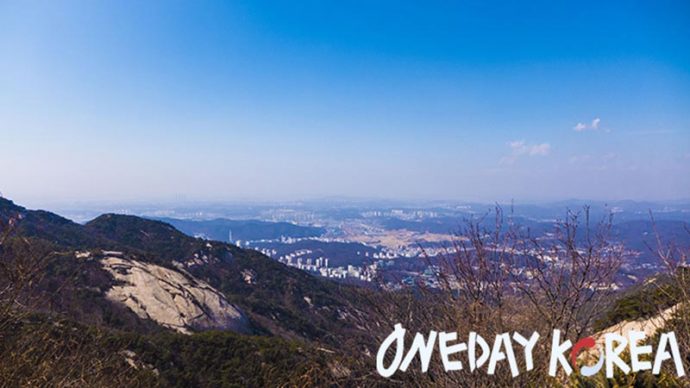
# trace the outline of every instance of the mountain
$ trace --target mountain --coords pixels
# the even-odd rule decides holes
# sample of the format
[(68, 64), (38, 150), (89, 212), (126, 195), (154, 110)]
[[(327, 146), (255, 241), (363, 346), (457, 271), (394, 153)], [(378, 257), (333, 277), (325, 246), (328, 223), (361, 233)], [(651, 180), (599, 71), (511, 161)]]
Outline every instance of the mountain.
[(625, 243), (626, 247), (637, 250), (644, 253), (649, 253), (659, 247), (659, 243), (663, 246), (670, 244), (685, 246), (690, 246), (690, 225), (687, 221), (671, 220), (659, 220), (655, 221), (647, 220), (635, 220), (616, 223), (613, 227), (612, 231), (613, 237)]
[[(368, 291), (350, 286), (338, 284), (316, 277), (294, 268), (283, 265), (255, 251), (242, 249), (229, 244), (189, 237), (164, 222), (143, 219), (137, 217), (108, 214), (101, 216), (86, 224), (84, 230), (97, 238), (115, 242), (136, 252), (145, 252), (147, 261), (175, 269), (182, 269), (222, 291), (229, 299), (243, 307), (260, 328), (276, 334), (313, 339), (328, 339), (332, 330), (348, 330), (356, 326), (357, 322), (354, 318), (361, 315), (361, 311), (352, 306), (352, 300), (358, 300)], [(345, 321), (342, 316), (352, 317)], [(362, 318), (362, 324), (366, 324), (366, 320)]]
[[(45, 211), (28, 210), (0, 197), (0, 235), (9, 232), (9, 236), (0, 247), (0, 255), (8, 262), (48, 257), (34, 286), (30, 300), (37, 301), (32, 311), (47, 319), (67, 319), (69, 325), (84, 325), (135, 338), (146, 343), (147, 355), (166, 351), (155, 347), (156, 338), (169, 338), (162, 341), (180, 346), (199, 341), (239, 341), (250, 347), (270, 347), (284, 349), (297, 345), (300, 350), (290, 357), (301, 358), (306, 354), (323, 348), (320, 358), (331, 363), (331, 369), (325, 368), (326, 378), (347, 378), (356, 372), (351, 370), (366, 360), (350, 358), (352, 354), (375, 354), (375, 334), (380, 324), (374, 319), (376, 306), (371, 300), (377, 296), (370, 290), (332, 282), (279, 263), (255, 251), (242, 249), (230, 244), (190, 237), (164, 222), (108, 213), (82, 225)], [(146, 364), (157, 365), (173, 374), (173, 368), (155, 357)], [(238, 333), (233, 337), (224, 334), (196, 337), (209, 330)], [(191, 373), (189, 382), (201, 377)], [(212, 362), (223, 363), (222, 358)]]
[(0, 197), (0, 222), (6, 223), (14, 219), (16, 234), (28, 237), (33, 237), (63, 246), (88, 246), (107, 245), (107, 242), (99, 241), (96, 237), (84, 232), (83, 227), (80, 225), (50, 212), (40, 210), (30, 211), (18, 205), (7, 199)]

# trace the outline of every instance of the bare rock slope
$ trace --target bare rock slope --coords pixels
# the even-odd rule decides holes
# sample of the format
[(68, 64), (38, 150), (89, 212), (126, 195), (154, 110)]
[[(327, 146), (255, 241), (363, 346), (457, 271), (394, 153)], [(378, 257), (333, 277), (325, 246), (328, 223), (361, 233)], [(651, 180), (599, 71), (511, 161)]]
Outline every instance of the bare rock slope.
[(610, 333), (618, 334), (626, 337), (630, 331), (635, 331), (644, 332), (647, 337), (651, 337), (655, 335), (657, 331), (665, 326), (667, 322), (671, 319), (678, 309), (680, 305), (676, 305), (666, 309), (659, 314), (646, 319), (632, 320), (625, 320), (614, 325), (599, 332), (594, 335), (596, 342), (601, 346), (603, 346), (605, 334)]
[(221, 293), (206, 283), (181, 270), (174, 270), (157, 265), (119, 257), (109, 256), (101, 260), (104, 269), (111, 273), (117, 282), (107, 293), (107, 299), (124, 304), (141, 318), (150, 319), (165, 327), (184, 333), (189, 333), (194, 330), (225, 329), (241, 332), (249, 332), (248, 320), (239, 308), (228, 302)]

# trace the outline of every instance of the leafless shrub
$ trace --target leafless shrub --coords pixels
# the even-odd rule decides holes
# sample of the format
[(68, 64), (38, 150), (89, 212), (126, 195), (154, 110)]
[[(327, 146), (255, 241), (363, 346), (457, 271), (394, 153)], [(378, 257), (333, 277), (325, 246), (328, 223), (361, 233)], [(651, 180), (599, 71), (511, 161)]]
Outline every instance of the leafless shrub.
[(31, 292), (35, 285), (40, 282), (44, 274), (44, 269), (54, 253), (45, 251), (45, 247), (33, 244), (27, 238), (12, 236), (16, 219), (10, 219), (5, 223), (0, 223), (0, 337), (11, 322), (24, 318), (30, 312)]
[[(673, 314), (665, 321), (663, 331), (674, 331), (680, 349), (690, 349), (690, 267), (688, 260), (690, 253), (690, 247), (678, 245), (675, 241), (665, 241), (657, 226), (657, 222), (650, 211), (650, 217), (653, 227), (654, 245), (647, 245), (654, 254), (663, 269), (661, 273), (650, 282), (662, 303), (657, 306), (659, 314), (668, 308), (673, 309)], [(685, 371), (690, 370), (690, 361), (686, 356), (683, 360)], [(690, 230), (687, 225), (684, 226), (686, 234), (690, 235)], [(673, 376), (673, 372), (668, 369), (668, 375)]]
[[(553, 329), (558, 329), (571, 339), (576, 339), (591, 331), (592, 322), (615, 287), (614, 278), (621, 266), (623, 251), (622, 247), (610, 242), (611, 216), (592, 224), (588, 207), (581, 212), (568, 212), (566, 218), (556, 224), (552, 234), (536, 237), (531, 235), (529, 230), (515, 223), (512, 216), (505, 217), (502, 209), (496, 206), (492, 219), (485, 217), (475, 220), (469, 220), (442, 255), (435, 257), (424, 257), (428, 264), (438, 266), (438, 288), (419, 287), (421, 295), (405, 309), (409, 317), (401, 323), (413, 332), (417, 330), (427, 333), (431, 330), (457, 332), (460, 338), (465, 338), (472, 330), (489, 339), (500, 333), (516, 331), (528, 336), (534, 331), (550, 334)], [(432, 362), (428, 374), (421, 374), (414, 370), (406, 373), (419, 385), (464, 386), (541, 386), (559, 383), (547, 375), (548, 360), (544, 359), (548, 354), (547, 341), (541, 340), (538, 345), (545, 348), (534, 350), (535, 369), (514, 379), (507, 368), (499, 368), (492, 377), (480, 372), (463, 371), (447, 373), (439, 360)]]
[(38, 314), (41, 296), (37, 289), (46, 274), (46, 268), (52, 260), (59, 259), (63, 255), (44, 242), (29, 239), (15, 234), (16, 218), (0, 224), (0, 386), (79, 386), (106, 386), (121, 385), (134, 386), (153, 381), (151, 374), (139, 373), (127, 365), (123, 357), (110, 349), (103, 349), (99, 343), (104, 340), (105, 333), (99, 330), (91, 331), (87, 334), (71, 323), (51, 314)]
[[(526, 297), (537, 316), (538, 320), (546, 324), (546, 330), (560, 329), (565, 335), (580, 338), (591, 326), (593, 320), (616, 287), (614, 281), (622, 263), (623, 253), (623, 245), (611, 243), (610, 232), (612, 221), (610, 217), (592, 225), (588, 207), (581, 213), (569, 212), (565, 220), (558, 224), (553, 240), (546, 240), (535, 238), (529, 238), (525, 269), (529, 275), (525, 281), (515, 281), (520, 293)], [(584, 215), (584, 223), (579, 222)]]

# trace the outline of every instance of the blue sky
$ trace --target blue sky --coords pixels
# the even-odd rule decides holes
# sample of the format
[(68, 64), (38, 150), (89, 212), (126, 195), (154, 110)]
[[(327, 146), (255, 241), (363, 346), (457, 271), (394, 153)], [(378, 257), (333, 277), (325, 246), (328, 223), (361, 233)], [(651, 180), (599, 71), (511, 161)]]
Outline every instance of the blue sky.
[(685, 1), (525, 2), (276, 1), (272, 2), (0, 1), (0, 191), (19, 202), (188, 198), (202, 200), (278, 200), (340, 196), (408, 199), (515, 200), (594, 199), (673, 199), (690, 197), (690, 3)]

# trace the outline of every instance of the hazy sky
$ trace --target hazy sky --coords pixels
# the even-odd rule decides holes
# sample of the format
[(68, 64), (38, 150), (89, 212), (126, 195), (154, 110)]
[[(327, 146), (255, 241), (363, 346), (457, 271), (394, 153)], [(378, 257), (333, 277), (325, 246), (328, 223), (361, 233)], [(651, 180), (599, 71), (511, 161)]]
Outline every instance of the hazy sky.
[(580, 1), (471, 2), (455, 1), (232, 1), (228, 2), (80, 1), (0, 1), (0, 191), (17, 202), (154, 199), (289, 199), (334, 196), (483, 200), (616, 199), (690, 198), (690, 2)]

